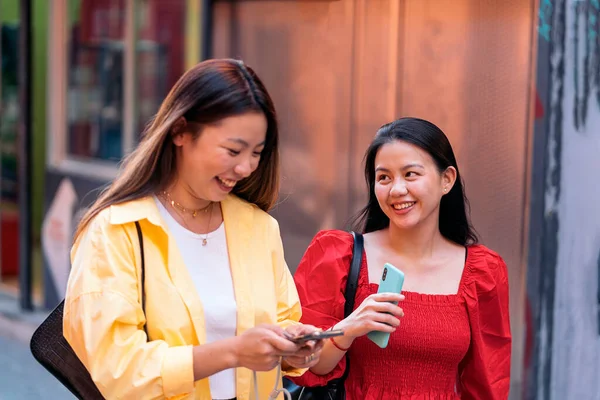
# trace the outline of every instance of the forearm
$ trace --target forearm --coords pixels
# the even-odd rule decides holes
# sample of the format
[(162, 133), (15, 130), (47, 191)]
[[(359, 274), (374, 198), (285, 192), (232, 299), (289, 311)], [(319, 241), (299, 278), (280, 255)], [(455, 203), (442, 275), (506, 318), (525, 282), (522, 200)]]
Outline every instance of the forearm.
[[(336, 347), (329, 339), (324, 344), (318, 364), (309, 369), (310, 371), (317, 375), (325, 375), (329, 373), (337, 366), (341, 359), (345, 356), (346, 352)], [(343, 349), (348, 349), (352, 344), (355, 339), (347, 336), (341, 336), (333, 339), (338, 346)], [(337, 330), (337, 326), (333, 328)]]
[(219, 372), (228, 369), (237, 367), (238, 361), (234, 350), (236, 337), (217, 341), (212, 343), (196, 346), (193, 349), (194, 381), (206, 378)]

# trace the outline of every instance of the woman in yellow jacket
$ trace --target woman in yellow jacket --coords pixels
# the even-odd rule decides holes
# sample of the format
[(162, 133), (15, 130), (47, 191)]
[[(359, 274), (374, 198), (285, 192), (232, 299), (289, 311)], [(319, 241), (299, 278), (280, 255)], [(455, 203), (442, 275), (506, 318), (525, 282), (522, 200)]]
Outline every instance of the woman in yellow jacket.
[[(71, 254), (72, 268), (67, 289), (64, 312), (64, 335), (93, 378), (101, 393), (108, 399), (253, 399), (258, 391), (260, 399), (268, 399), (274, 388), (280, 387), (279, 368), (286, 374), (297, 375), (318, 362), (321, 343), (298, 345), (287, 339), (287, 334), (311, 333), (315, 328), (298, 324), (301, 310), (295, 286), (285, 263), (278, 224), (266, 211), (274, 204), (278, 190), (278, 129), (273, 103), (263, 84), (250, 67), (237, 60), (210, 60), (199, 64), (182, 76), (172, 89), (146, 130), (139, 146), (127, 158), (118, 177), (84, 215), (77, 229)], [(145, 265), (145, 307), (141, 306), (141, 254), (135, 222), (141, 227)]]

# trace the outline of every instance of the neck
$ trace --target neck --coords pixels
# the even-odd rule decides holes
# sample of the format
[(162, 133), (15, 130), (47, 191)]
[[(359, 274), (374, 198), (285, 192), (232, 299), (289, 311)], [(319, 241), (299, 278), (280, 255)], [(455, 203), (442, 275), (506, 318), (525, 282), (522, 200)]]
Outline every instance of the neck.
[(166, 187), (165, 191), (168, 193), (172, 200), (178, 203), (183, 207), (189, 210), (196, 210), (203, 209), (210, 205), (211, 201), (197, 197), (190, 188), (180, 182), (176, 182)]
[(393, 249), (396, 253), (401, 254), (410, 259), (426, 259), (431, 257), (436, 249), (444, 242), (444, 237), (440, 234), (438, 218), (432, 215), (431, 221), (424, 221), (418, 226), (411, 229), (403, 229), (391, 223), (387, 231), (387, 238), (389, 247)]

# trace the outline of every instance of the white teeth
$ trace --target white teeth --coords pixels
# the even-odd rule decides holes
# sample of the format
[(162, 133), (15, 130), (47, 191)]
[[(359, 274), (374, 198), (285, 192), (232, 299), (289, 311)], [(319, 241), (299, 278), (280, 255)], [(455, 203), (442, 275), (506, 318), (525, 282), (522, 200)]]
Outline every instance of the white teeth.
[(219, 177), (216, 178), (225, 186), (229, 188), (233, 187), (238, 182), (234, 180), (223, 179)]
[(394, 203), (393, 208), (397, 210), (405, 209), (410, 207), (414, 205), (416, 203), (414, 202), (407, 202), (409, 203), (395, 204)]

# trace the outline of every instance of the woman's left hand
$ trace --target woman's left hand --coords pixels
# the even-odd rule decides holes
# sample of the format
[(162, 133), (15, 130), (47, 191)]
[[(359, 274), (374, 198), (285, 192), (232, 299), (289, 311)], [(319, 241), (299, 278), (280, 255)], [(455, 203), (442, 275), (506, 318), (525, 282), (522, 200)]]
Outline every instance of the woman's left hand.
[[(300, 349), (299, 351), (292, 355), (284, 357), (282, 365), (283, 369), (285, 370), (287, 366), (294, 368), (310, 368), (317, 364), (318, 364), (322, 348), (324, 344), (324, 340), (312, 340), (306, 342)], [(285, 329), (285, 333), (291, 337), (313, 333), (320, 330), (313, 326), (300, 324), (301, 325), (291, 325)]]

